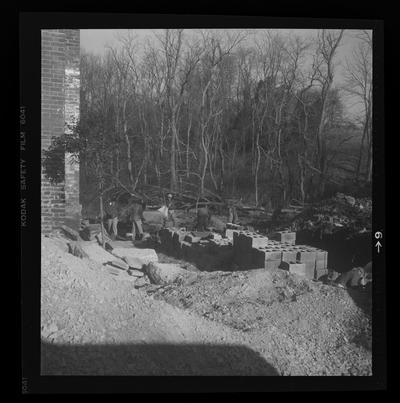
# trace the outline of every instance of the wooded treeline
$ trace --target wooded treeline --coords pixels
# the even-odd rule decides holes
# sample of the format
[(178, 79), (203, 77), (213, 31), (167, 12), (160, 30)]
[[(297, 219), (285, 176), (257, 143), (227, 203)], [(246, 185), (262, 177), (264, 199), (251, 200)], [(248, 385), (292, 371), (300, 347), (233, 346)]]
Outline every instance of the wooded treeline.
[[(340, 30), (321, 30), (310, 40), (291, 35), (287, 36), (266, 29), (253, 38), (248, 30), (189, 30), (172, 29), (156, 33), (152, 41), (138, 40), (132, 33), (121, 39), (121, 46), (108, 49), (104, 56), (83, 53), (81, 61), (81, 113), (77, 132), (80, 138), (81, 188), (82, 197), (88, 200), (101, 181), (101, 186), (123, 186), (132, 191), (144, 185), (160, 186), (175, 192), (190, 191), (201, 196), (207, 190), (223, 197), (241, 197), (251, 204), (273, 208), (284, 205), (294, 198), (302, 203), (324, 195), (329, 187), (342, 185), (337, 175), (337, 162), (347, 143), (354, 140), (352, 136), (359, 135), (346, 178), (357, 183), (371, 181), (372, 152), (372, 39), (368, 32), (359, 32), (360, 40), (354, 59), (346, 64), (347, 80), (343, 89), (334, 85), (338, 51), (345, 33)], [(345, 118), (343, 98), (349, 94), (363, 102), (364, 110), (358, 122), (350, 122)]]

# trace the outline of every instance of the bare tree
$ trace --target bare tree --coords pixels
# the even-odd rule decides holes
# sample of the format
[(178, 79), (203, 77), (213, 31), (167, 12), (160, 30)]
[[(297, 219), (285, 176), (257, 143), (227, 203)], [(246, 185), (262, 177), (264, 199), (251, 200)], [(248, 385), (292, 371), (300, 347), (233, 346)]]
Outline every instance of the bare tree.
[(363, 127), (362, 137), (355, 175), (356, 181), (359, 180), (362, 163), (365, 142), (367, 142), (367, 154), (365, 174), (365, 179), (371, 181), (372, 165), (372, 37), (370, 31), (362, 31), (358, 36), (361, 42), (353, 52), (353, 57), (351, 61), (347, 60), (346, 67), (346, 84), (345, 88), (348, 93), (354, 97), (358, 98), (362, 105), (363, 111), (362, 123)]
[(320, 173), (320, 192), (323, 194), (326, 180), (327, 158), (327, 154), (325, 130), (326, 120), (327, 103), (334, 77), (334, 58), (343, 36), (344, 30), (336, 31), (330, 31), (324, 29), (318, 33), (317, 51), (315, 67), (318, 73), (317, 79), (321, 85), (320, 98), (320, 109), (319, 122), (317, 132), (317, 149), (318, 165)]

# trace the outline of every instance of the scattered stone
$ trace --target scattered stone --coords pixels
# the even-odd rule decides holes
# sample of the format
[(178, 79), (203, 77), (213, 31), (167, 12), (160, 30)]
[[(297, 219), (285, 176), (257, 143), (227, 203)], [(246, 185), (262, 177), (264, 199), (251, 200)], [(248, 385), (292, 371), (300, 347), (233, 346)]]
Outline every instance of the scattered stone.
[(129, 269), (129, 265), (125, 262), (122, 260), (114, 260), (108, 263), (113, 266), (123, 270), (127, 270)]
[(130, 269), (129, 268), (128, 273), (130, 276), (139, 277), (143, 277), (144, 275), (144, 273), (142, 271)]
[(196, 236), (192, 234), (189, 234), (185, 236), (184, 241), (191, 243), (196, 243), (200, 242), (201, 238), (201, 237)]
[(107, 273), (118, 276), (122, 273), (124, 273), (121, 270), (117, 269), (114, 267), (108, 264), (104, 265), (105, 268)]
[(207, 239), (214, 240), (222, 240), (222, 236), (220, 234), (213, 232), (211, 233), (210, 233), (208, 237), (207, 238)]
[(81, 242), (81, 246), (84, 252), (88, 255), (89, 259), (90, 259), (97, 262), (102, 264), (110, 262), (116, 259), (115, 258), (111, 253), (110, 253), (105, 250), (100, 246), (92, 243), (87, 243)]
[(114, 248), (112, 252), (114, 256), (115, 256), (123, 260), (128, 264), (130, 268), (137, 269), (141, 269), (145, 265), (149, 264), (151, 262), (158, 262), (158, 257), (154, 249), (125, 248)]
[(164, 263), (150, 263), (145, 267), (146, 273), (152, 283), (162, 285), (172, 284), (180, 279), (184, 281), (185, 279), (189, 279), (189, 277), (193, 277), (193, 275), (197, 277), (196, 273), (185, 270), (176, 264)]
[(67, 244), (68, 246), (68, 253), (70, 253), (75, 256), (81, 258), (89, 258), (88, 254), (84, 251), (78, 242), (71, 242)]
[(75, 241), (77, 241), (81, 240), (81, 238), (78, 232), (71, 228), (65, 225), (62, 225), (61, 228), (64, 233), (71, 239)]
[(139, 288), (144, 286), (150, 284), (149, 278), (146, 276), (141, 277), (137, 278), (134, 284), (135, 284), (135, 288)]

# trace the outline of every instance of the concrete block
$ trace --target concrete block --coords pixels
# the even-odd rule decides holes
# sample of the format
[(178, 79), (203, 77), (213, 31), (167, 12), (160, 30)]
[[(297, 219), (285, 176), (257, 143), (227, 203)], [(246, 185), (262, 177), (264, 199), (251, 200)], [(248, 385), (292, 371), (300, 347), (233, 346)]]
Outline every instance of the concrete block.
[(177, 231), (173, 233), (172, 237), (173, 243), (176, 243), (184, 241), (185, 237), (186, 237), (187, 233), (183, 231)]
[(210, 232), (208, 231), (193, 231), (192, 234), (196, 237), (198, 237), (202, 239), (207, 238), (210, 234)]
[(233, 247), (237, 249), (240, 247), (240, 236), (242, 233), (242, 231), (234, 231), (233, 233), (233, 237), (232, 241), (233, 243)]
[(307, 262), (311, 261), (315, 262), (316, 260), (316, 251), (309, 248), (305, 249), (302, 249), (298, 250), (296, 258), (297, 261), (303, 262)]
[(267, 270), (275, 270), (279, 268), (281, 264), (282, 261), (280, 259), (278, 260), (269, 260), (265, 261), (264, 268)]
[(167, 229), (165, 228), (160, 230), (159, 235), (161, 243), (162, 249), (167, 253), (169, 253), (171, 249), (172, 245), (172, 238), (174, 233), (175, 232), (170, 229)]
[(287, 243), (292, 245), (295, 244), (296, 238), (296, 234), (295, 232), (285, 231), (280, 231), (273, 233), (270, 237), (275, 240), (282, 243)]
[(253, 257), (251, 251), (247, 251), (249, 252), (245, 252), (237, 254), (235, 253), (233, 254), (232, 263), (237, 265), (242, 270), (250, 269), (254, 268), (253, 259)]
[(288, 270), (291, 273), (305, 277), (307, 277), (306, 265), (303, 263), (290, 262), (286, 262), (282, 261), (280, 268), (284, 270)]
[(252, 254), (252, 258), (253, 266), (257, 268), (264, 267), (267, 262), (273, 262), (267, 266), (275, 267), (276, 265), (280, 266), (276, 262), (282, 262), (282, 251), (277, 248), (260, 247), (262, 248), (251, 248)]
[(190, 260), (191, 256), (192, 249), (192, 245), (190, 242), (184, 241), (181, 243), (181, 247), (182, 257), (187, 260)]
[(202, 237), (195, 236), (192, 234), (190, 233), (185, 236), (184, 241), (191, 243), (196, 243), (200, 242), (201, 238)]
[(305, 261), (300, 263), (304, 263), (306, 272), (306, 277), (309, 279), (315, 279), (316, 275), (316, 261)]
[(297, 251), (294, 249), (285, 249), (283, 250), (282, 251), (282, 261), (288, 262), (292, 261), (295, 262), (297, 257)]
[(257, 234), (249, 232), (244, 232), (239, 235), (238, 241), (239, 245), (238, 245), (241, 250), (247, 250), (253, 248), (257, 248), (261, 247), (268, 246), (268, 238), (264, 236)]
[(233, 241), (234, 233), (238, 233), (238, 230), (232, 229), (226, 229), (225, 233), (225, 237), (228, 238), (228, 239)]
[(213, 232), (211, 232), (207, 238), (207, 239), (212, 240), (222, 240), (222, 236), (220, 234)]

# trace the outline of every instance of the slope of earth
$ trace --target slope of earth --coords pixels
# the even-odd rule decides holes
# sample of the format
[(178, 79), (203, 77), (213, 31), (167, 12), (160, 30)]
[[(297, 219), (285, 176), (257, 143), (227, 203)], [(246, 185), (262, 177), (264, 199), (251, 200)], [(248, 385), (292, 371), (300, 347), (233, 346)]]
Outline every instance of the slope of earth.
[(42, 375), (371, 375), (371, 320), (368, 306), (357, 304), (358, 299), (343, 290), (299, 279), (282, 271), (271, 273), (261, 270), (238, 272), (201, 272), (194, 283), (187, 285), (172, 285), (162, 287), (151, 285), (136, 290), (133, 282), (104, 272), (101, 267), (87, 259), (80, 259), (66, 253), (64, 241), (42, 237), (42, 299), (41, 303)]
[(42, 237), (41, 306), (41, 375), (278, 375), (277, 371), (252, 345), (251, 340), (240, 332), (219, 323), (213, 322), (160, 301), (156, 301), (141, 291), (134, 288), (133, 282), (115, 277), (103, 271), (92, 261), (77, 258), (65, 252), (64, 241)]
[(372, 375), (371, 350), (371, 312), (370, 297), (330, 286), (301, 279), (284, 271), (269, 272), (263, 269), (230, 273), (225, 272), (201, 273), (196, 281), (188, 286), (172, 285), (161, 287), (147, 286), (147, 292), (157, 299), (162, 299), (177, 307), (181, 307), (204, 317), (242, 331), (252, 339), (253, 345), (257, 346), (281, 374), (288, 375)]

